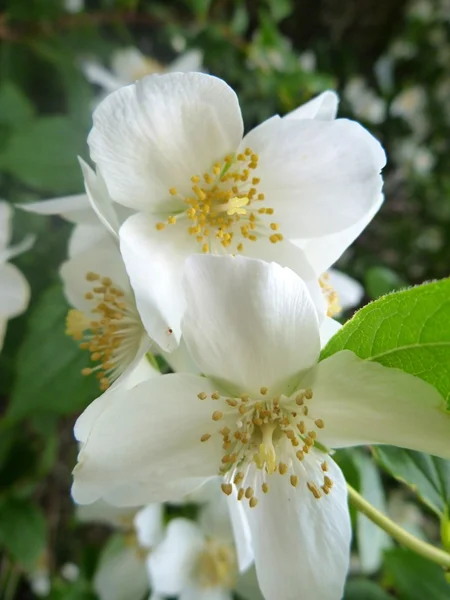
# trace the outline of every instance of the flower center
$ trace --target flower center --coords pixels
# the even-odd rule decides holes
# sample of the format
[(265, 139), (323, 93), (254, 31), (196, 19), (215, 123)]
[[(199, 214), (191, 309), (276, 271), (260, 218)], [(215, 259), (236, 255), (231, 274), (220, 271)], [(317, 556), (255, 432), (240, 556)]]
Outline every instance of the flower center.
[(321, 288), (328, 305), (327, 314), (328, 317), (332, 317), (342, 312), (342, 308), (339, 302), (339, 297), (335, 289), (331, 286), (328, 273), (323, 273), (319, 279), (319, 284)]
[[(250, 507), (255, 507), (258, 501), (255, 495), (256, 486), (260, 485), (262, 492), (266, 494), (269, 490), (269, 477), (276, 473), (289, 476), (290, 484), (296, 488), (302, 476), (309, 490), (316, 499), (328, 494), (334, 484), (327, 474), (328, 466), (325, 460), (317, 461), (317, 457), (308, 459), (308, 455), (318, 442), (318, 432), (325, 427), (324, 421), (315, 415), (314, 406), (310, 407), (313, 394), (312, 389), (298, 390), (292, 397), (278, 396), (265, 400), (269, 388), (261, 387), (260, 392), (261, 398), (254, 400), (244, 393), (238, 398), (224, 398), (217, 391), (210, 395), (210, 399), (221, 402), (224, 410), (214, 410), (211, 417), (214, 422), (224, 421), (225, 425), (217, 432), (222, 438), (222, 447), (224, 451), (219, 472), (224, 478), (221, 490), (229, 496), (236, 486), (238, 500), (248, 499)], [(318, 464), (314, 480), (310, 476), (311, 469), (306, 469), (303, 462), (308, 460)], [(200, 441), (206, 443), (214, 434), (206, 433), (201, 436)], [(202, 391), (197, 397), (201, 400), (208, 400), (208, 395)], [(323, 451), (320, 447), (318, 451), (323, 456)]]
[(196, 574), (200, 587), (205, 588), (213, 588), (218, 587), (228, 589), (234, 589), (237, 573), (237, 563), (235, 550), (231, 545), (217, 542), (211, 539), (206, 542), (204, 551), (199, 556), (196, 567)]
[(109, 277), (101, 277), (98, 273), (88, 272), (85, 279), (92, 283), (92, 290), (85, 294), (85, 299), (92, 302), (91, 314), (73, 309), (69, 310), (66, 320), (66, 334), (72, 337), (75, 341), (79, 341), (79, 347), (83, 350), (89, 350), (92, 362), (97, 363), (94, 367), (82, 369), (82, 374), (86, 376), (95, 373), (102, 391), (106, 390), (120, 375), (132, 361), (136, 355), (142, 337), (143, 329), (133, 301), (119, 287), (115, 286)]
[(187, 207), (180, 214), (168, 216), (167, 223), (158, 222), (155, 229), (161, 231), (168, 225), (173, 225), (182, 220), (187, 223), (189, 234), (195, 237), (204, 253), (212, 251), (219, 245), (226, 249), (232, 246), (234, 251), (242, 252), (244, 248), (243, 241), (256, 241), (259, 237), (266, 236), (273, 244), (283, 240), (283, 236), (279, 232), (279, 223), (263, 221), (263, 215), (274, 215), (274, 209), (261, 206), (265, 199), (264, 194), (258, 192), (259, 177), (255, 177), (253, 172), (258, 168), (259, 156), (247, 147), (243, 154), (225, 156), (222, 162), (215, 163), (209, 171), (201, 176), (196, 174), (191, 178), (192, 186), (192, 194), (185, 197), (179, 194), (176, 188), (169, 189), (171, 196), (178, 196)]

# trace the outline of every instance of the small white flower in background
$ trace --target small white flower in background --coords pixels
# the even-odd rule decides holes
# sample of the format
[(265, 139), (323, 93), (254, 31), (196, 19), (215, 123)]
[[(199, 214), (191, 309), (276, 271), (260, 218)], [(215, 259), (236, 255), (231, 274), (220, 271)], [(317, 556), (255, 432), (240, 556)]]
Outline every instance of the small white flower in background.
[(31, 589), (36, 596), (43, 598), (49, 596), (51, 589), (51, 582), (47, 550), (45, 550), (40, 556), (34, 568), (27, 576), (28, 581)]
[(84, 59), (81, 64), (81, 68), (89, 82), (99, 85), (105, 93), (98, 99), (97, 103), (102, 100), (104, 96), (124, 86), (131, 84), (147, 75), (158, 73), (201, 71), (203, 57), (201, 51), (194, 49), (185, 52), (168, 65), (163, 65), (151, 57), (144, 55), (138, 48), (130, 47), (114, 51), (111, 61), (111, 69), (107, 69), (96, 60)]
[(266, 600), (294, 600), (304, 595), (319, 600), (340, 600), (348, 568), (351, 531), (344, 476), (326, 449), (385, 442), (450, 458), (448, 440), (450, 425), (443, 412), (444, 400), (432, 386), (408, 374), (360, 359), (345, 350), (317, 364), (321, 346), (318, 315), (305, 283), (289, 269), (254, 259), (196, 255), (186, 261), (185, 290), (188, 305), (182, 326), (184, 338), (204, 377), (179, 374), (160, 376), (129, 389), (108, 391), (88, 407), (75, 425), (75, 435), (82, 445), (74, 475), (73, 496), (78, 503), (90, 503), (101, 497), (116, 505), (166, 501), (197, 486), (200, 480), (219, 474), (232, 511), (242, 519), (236, 540), (238, 547), (251, 544), (261, 590)]
[(395, 97), (390, 106), (389, 111), (392, 116), (401, 118), (407, 122), (411, 129), (416, 139), (421, 139), (427, 134), (429, 127), (429, 122), (425, 112), (427, 104), (427, 96), (424, 87), (417, 85), (405, 89)]
[(84, 523), (100, 522), (111, 526), (119, 532), (110, 541), (105, 548), (94, 576), (94, 589), (101, 600), (141, 600), (148, 591), (150, 586), (146, 565), (147, 555), (162, 540), (164, 531), (163, 514), (163, 506), (159, 504), (154, 504), (141, 508), (122, 510), (113, 507), (104, 502), (99, 501), (91, 505), (83, 507), (77, 507), (77, 518)]
[(347, 84), (344, 90), (344, 96), (351, 108), (355, 117), (360, 118), (368, 122), (379, 124), (384, 121), (386, 114), (386, 103), (384, 99), (379, 96), (370, 88), (362, 77), (353, 77)]
[(12, 233), (12, 219), (13, 211), (9, 204), (0, 200), (0, 352), (2, 350), (8, 320), (18, 316), (24, 312), (28, 305), (30, 297), (30, 288), (28, 283), (23, 275), (17, 267), (8, 261), (30, 249), (34, 243), (34, 236), (28, 236), (20, 243), (16, 245), (10, 245)]
[(256, 578), (252, 579), (252, 572), (239, 573), (238, 560), (234, 543), (232, 527), (226, 500), (220, 489), (220, 482), (213, 478), (197, 492), (198, 501), (203, 497), (205, 501), (200, 507), (196, 522), (183, 518), (175, 518), (169, 523), (162, 541), (148, 557), (147, 562), (153, 595), (151, 600), (162, 597), (176, 596), (181, 600), (232, 600), (236, 591), (243, 600), (263, 600), (257, 584)]
[(408, 175), (411, 171), (417, 175), (426, 176), (432, 171), (436, 163), (436, 157), (427, 147), (416, 144), (418, 143), (412, 138), (406, 138), (395, 143), (392, 149), (392, 154), (396, 161), (406, 172)]
[(61, 575), (66, 581), (73, 582), (77, 581), (80, 574), (80, 570), (77, 564), (70, 562), (68, 562), (63, 564), (60, 571)]
[(75, 14), (81, 12), (84, 8), (84, 0), (63, 0), (64, 7), (67, 12)]
[(317, 62), (316, 56), (313, 51), (307, 50), (300, 54), (298, 58), (299, 59), (299, 63), (303, 71), (307, 73), (311, 73), (316, 70)]
[[(381, 170), (386, 160), (380, 144), (358, 123), (342, 119), (334, 120), (337, 108), (337, 96), (329, 91), (282, 118), (274, 116), (243, 137), (242, 117), (236, 95), (222, 80), (200, 73), (151, 76), (111, 94), (94, 112), (94, 126), (89, 137), (91, 155), (103, 176), (112, 200), (138, 212), (126, 220), (119, 232), (122, 254), (141, 316), (149, 334), (163, 349), (172, 350), (180, 340), (180, 322), (185, 304), (181, 286), (182, 270), (186, 257), (195, 253), (241, 253), (289, 266), (311, 284), (311, 292), (317, 294), (317, 278), (342, 254), (344, 234), (358, 224), (366, 225), (380, 204)], [(329, 258), (328, 238), (340, 234), (341, 244), (330, 262), (322, 261), (320, 272), (312, 272), (307, 265), (311, 257), (299, 248), (313, 238)], [(155, 311), (166, 324), (163, 330), (155, 329)]]

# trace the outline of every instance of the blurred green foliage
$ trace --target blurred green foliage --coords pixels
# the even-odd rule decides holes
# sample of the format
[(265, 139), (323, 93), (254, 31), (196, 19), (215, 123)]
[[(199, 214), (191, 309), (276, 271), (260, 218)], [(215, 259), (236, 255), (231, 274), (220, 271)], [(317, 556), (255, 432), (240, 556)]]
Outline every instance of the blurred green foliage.
[[(332, 88), (342, 93), (340, 116), (358, 118), (381, 140), (388, 152), (384, 207), (369, 228), (344, 256), (339, 266), (365, 284), (369, 300), (417, 282), (448, 276), (450, 257), (447, 240), (450, 234), (450, 113), (450, 18), (444, 1), (394, 2), (387, 0), (265, 0), (260, 2), (239, 0), (87, 0), (84, 7), (60, 0), (4, 0), (0, 14), (0, 196), (13, 204), (84, 191), (76, 155), (88, 158), (86, 143), (93, 107), (100, 90), (88, 82), (80, 66), (91, 57), (108, 67), (116, 49), (135, 46), (164, 65), (192, 47), (201, 51), (205, 70), (225, 79), (239, 94), (247, 130), (275, 113), (284, 114), (322, 90)], [(58, 268), (66, 255), (70, 226), (60, 219), (16, 211), (13, 238), (18, 241), (27, 233), (38, 234), (34, 249), (14, 260), (30, 282), (33, 298), (28, 313), (9, 323), (4, 349), (0, 357), (0, 392), (3, 416), (0, 425), (0, 549), (4, 550), (0, 568), (0, 596), (6, 600), (34, 597), (29, 582), (39, 569), (51, 579), (51, 600), (96, 599), (90, 583), (105, 539), (104, 527), (93, 532), (75, 521), (69, 495), (70, 473), (77, 454), (71, 430), (75, 416), (96, 396), (95, 384), (79, 375), (86, 358), (64, 334), (64, 319), (67, 308), (58, 280)], [(344, 600), (438, 600), (450, 597), (450, 587), (440, 569), (396, 547), (381, 555), (382, 567), (367, 575), (355, 566), (356, 578), (350, 577)], [(447, 465), (411, 453), (382, 448), (374, 454), (379, 465), (398, 480), (406, 482), (440, 518), (448, 510)], [(357, 76), (371, 92), (384, 116), (374, 119), (372, 107), (348, 91)], [(362, 488), (361, 461), (343, 454), (340, 461), (350, 481)], [(423, 96), (420, 108), (408, 114), (408, 99), (402, 104), (398, 98), (418, 85)], [(75, 583), (65, 579), (60, 570), (67, 561), (77, 564), (81, 572)], [(380, 494), (389, 493), (398, 484), (385, 473)], [(423, 521), (437, 524), (436, 516), (424, 508)], [(428, 538), (437, 543), (438, 537), (431, 526)], [(363, 543), (358, 535), (354, 550)]]

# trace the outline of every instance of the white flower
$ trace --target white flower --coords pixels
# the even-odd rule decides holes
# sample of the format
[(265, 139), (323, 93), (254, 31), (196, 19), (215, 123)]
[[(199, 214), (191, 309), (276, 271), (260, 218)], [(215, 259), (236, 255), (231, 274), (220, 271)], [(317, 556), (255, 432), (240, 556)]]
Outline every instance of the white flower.
[(73, 495), (77, 502), (88, 503), (102, 497), (116, 505), (167, 500), (196, 486), (203, 479), (220, 473), (223, 478), (222, 489), (252, 534), (242, 536), (251, 540), (260, 587), (266, 600), (295, 600), (303, 595), (319, 600), (340, 600), (348, 565), (351, 532), (344, 477), (326, 449), (360, 444), (390, 443), (450, 458), (448, 441), (450, 423), (443, 409), (443, 399), (434, 388), (413, 376), (359, 358), (345, 350), (317, 364), (320, 348), (318, 315), (304, 282), (291, 271), (276, 264), (240, 257), (191, 256), (186, 263), (185, 291), (188, 305), (183, 322), (183, 336), (204, 377), (178, 374), (164, 376), (142, 383), (123, 394), (120, 390), (108, 392), (89, 406), (76, 423), (75, 433), (82, 446), (74, 476)]
[(347, 84), (344, 91), (344, 96), (350, 105), (355, 116), (369, 122), (376, 124), (382, 123), (386, 115), (386, 102), (381, 98), (370, 88), (362, 77), (353, 77)]
[(102, 87), (105, 93), (108, 94), (124, 86), (131, 84), (145, 76), (156, 73), (201, 71), (203, 57), (201, 51), (193, 49), (182, 54), (166, 67), (151, 57), (144, 55), (138, 48), (129, 47), (117, 50), (113, 53), (111, 61), (111, 70), (104, 68), (97, 60), (84, 60), (81, 65), (82, 70), (89, 81)]
[(81, 12), (84, 8), (84, 0), (64, 0), (63, 2), (65, 10), (70, 13), (76, 13)]
[(31, 248), (34, 242), (34, 236), (28, 236), (20, 243), (11, 247), (10, 245), (12, 230), (12, 210), (8, 203), (0, 200), (0, 352), (2, 348), (8, 320), (22, 314), (26, 309), (28, 305), (30, 297), (30, 289), (28, 283), (23, 275), (16, 266), (8, 262), (12, 258), (21, 254)]
[[(146, 566), (147, 554), (162, 540), (164, 531), (163, 516), (163, 506), (159, 504), (149, 505), (139, 510), (128, 511), (128, 516), (124, 511), (120, 514), (106, 503), (96, 503), (83, 509), (82, 521), (107, 521), (123, 532), (117, 535), (105, 549), (94, 577), (94, 589), (101, 600), (141, 600), (150, 588), (150, 584)], [(98, 513), (101, 509), (104, 518), (98, 520)], [(87, 518), (90, 510), (93, 518)]]
[(405, 89), (398, 94), (394, 99), (389, 109), (392, 116), (402, 118), (408, 123), (416, 138), (421, 139), (427, 134), (429, 127), (429, 122), (426, 114), (427, 96), (424, 87), (416, 85)]
[[(138, 212), (127, 219), (120, 229), (121, 250), (143, 321), (150, 335), (162, 348), (170, 350), (168, 341), (175, 345), (180, 338), (180, 322), (185, 304), (181, 287), (181, 276), (185, 258), (196, 252), (242, 253), (266, 260), (274, 260), (297, 271), (304, 279), (314, 281), (317, 274), (309, 272), (298, 244), (313, 238), (326, 242), (325, 236), (340, 234), (368, 217), (379, 204), (382, 181), (379, 172), (385, 161), (385, 155), (378, 142), (357, 123), (346, 120), (334, 120), (338, 100), (333, 92), (327, 92), (282, 119), (276, 115), (243, 137), (242, 119), (236, 95), (222, 80), (200, 73), (150, 76), (112, 94), (94, 112), (94, 126), (89, 137), (91, 156), (102, 173), (111, 199)], [(163, 331), (156, 331), (146, 317), (148, 307), (159, 312), (166, 324)], [(172, 330), (171, 340), (167, 339), (167, 329)]]

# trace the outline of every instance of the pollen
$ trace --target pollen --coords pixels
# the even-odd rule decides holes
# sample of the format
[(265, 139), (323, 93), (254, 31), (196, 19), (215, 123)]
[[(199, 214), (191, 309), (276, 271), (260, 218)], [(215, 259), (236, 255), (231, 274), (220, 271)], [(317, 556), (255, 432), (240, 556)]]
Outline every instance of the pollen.
[(253, 243), (262, 237), (268, 237), (274, 244), (284, 239), (280, 233), (271, 233), (279, 230), (279, 223), (267, 222), (265, 215), (274, 215), (274, 209), (270, 207), (260, 207), (265, 200), (265, 194), (257, 189), (261, 184), (261, 178), (258, 174), (260, 156), (249, 147), (244, 152), (226, 156), (221, 160), (213, 163), (208, 172), (193, 175), (190, 179), (191, 190), (185, 195), (181, 195), (175, 187), (168, 188), (169, 194), (180, 200), (180, 209), (177, 215), (168, 216), (167, 223), (159, 222), (155, 226), (158, 231), (164, 230), (167, 225), (187, 226), (188, 233), (193, 236), (199, 244), (203, 253), (216, 252), (224, 248), (233, 253), (242, 252), (244, 248), (243, 239)]
[(108, 277), (102, 277), (99, 273), (88, 272), (85, 277), (86, 281), (93, 284), (92, 290), (85, 293), (85, 299), (89, 301), (92, 306), (90, 314), (73, 309), (69, 310), (66, 319), (66, 334), (78, 342), (80, 349), (89, 351), (91, 361), (98, 364), (92, 367), (82, 369), (81, 373), (86, 377), (95, 373), (101, 390), (105, 391), (111, 384), (125, 369), (134, 357), (135, 342), (140, 343), (141, 335), (141, 323), (134, 306), (128, 299), (125, 293)]
[(324, 273), (319, 279), (319, 283), (323, 294), (328, 305), (327, 312), (327, 316), (332, 317), (342, 312), (342, 308), (339, 301), (339, 297), (337, 293), (330, 283), (328, 273)]

